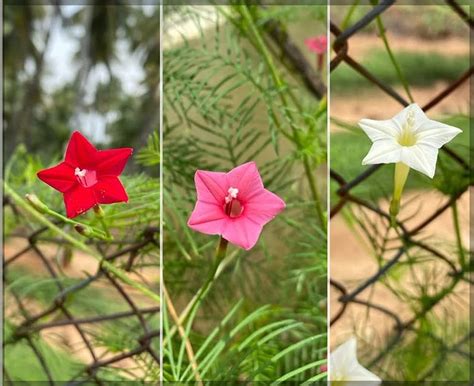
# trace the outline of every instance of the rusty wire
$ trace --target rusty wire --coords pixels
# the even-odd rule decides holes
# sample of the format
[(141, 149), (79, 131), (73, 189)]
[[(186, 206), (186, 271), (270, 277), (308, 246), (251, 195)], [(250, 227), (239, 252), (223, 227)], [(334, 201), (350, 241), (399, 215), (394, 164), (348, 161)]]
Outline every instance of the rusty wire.
[[(11, 287), (7, 290), (16, 304), (16, 309), (23, 319), (14, 327), (12, 337), (4, 343), (4, 347), (24, 340), (33, 352), (44, 373), (44, 378), (49, 385), (56, 385), (55, 381), (65, 382), (72, 385), (88, 384), (105, 385), (107, 381), (102, 380), (98, 372), (108, 367), (112, 367), (125, 360), (136, 360), (145, 361), (158, 370), (159, 363), (158, 342), (160, 332), (156, 323), (151, 323), (149, 317), (160, 312), (159, 305), (146, 307), (137, 305), (137, 301), (130, 293), (128, 286), (123, 284), (99, 265), (97, 271), (92, 275), (70, 286), (64, 286), (58, 273), (57, 265), (42, 249), (42, 242), (51, 242), (50, 238), (41, 239), (47, 228), (43, 227), (23, 236), (17, 235), (26, 241), (28, 245), (10, 257), (4, 256), (4, 283), (8, 286), (8, 271), (28, 253), (40, 262), (57, 287), (57, 293), (51, 303), (38, 313), (30, 313), (24, 299)], [(60, 326), (72, 326), (77, 332), (81, 339), (77, 346), (86, 350), (90, 358), (71, 380), (55, 380), (43, 355), (37, 344), (40, 332)], [(98, 354), (98, 349), (94, 345), (94, 331), (85, 326), (99, 326), (103, 323), (124, 318), (137, 318), (141, 328), (141, 335), (138, 339), (134, 348), (124, 352), (103, 354), (103, 348)], [(74, 296), (81, 296), (81, 291), (100, 280), (108, 282), (107, 287), (114, 288), (125, 310), (105, 315), (77, 316), (71, 311), (67, 300)], [(115, 263), (128, 272), (138, 272), (134, 265), (138, 255), (153, 246), (158, 246), (157, 237), (158, 227), (147, 227), (141, 234), (139, 239), (126, 241), (118, 245), (112, 253), (104, 253), (102, 243), (94, 243), (104, 260)], [(3, 207), (9, 206), (16, 217), (23, 215), (6, 196)], [(4, 380), (6, 385), (14, 385), (15, 383), (8, 374), (8, 370), (4, 365)]]
[[(151, 326), (146, 317), (159, 312), (159, 307), (139, 307), (128, 293), (125, 286), (99, 266), (95, 274), (70, 287), (64, 287), (59, 279), (55, 281), (59, 291), (51, 304), (39, 313), (31, 315), (22, 299), (14, 291), (9, 290), (23, 319), (15, 329), (12, 340), (3, 343), (7, 345), (23, 340), (29, 345), (40, 365), (49, 384), (54, 385), (55, 381), (43, 355), (37, 346), (36, 339), (40, 331), (60, 326), (72, 325), (78, 333), (91, 360), (78, 372), (77, 376), (70, 380), (71, 384), (92, 383), (99, 385), (107, 384), (98, 377), (99, 369), (114, 365), (123, 360), (145, 355), (158, 366), (159, 362), (158, 354), (151, 344), (153, 339), (158, 339), (159, 333), (155, 326)], [(431, 310), (437, 303), (432, 304), (407, 320), (403, 320), (395, 313), (384, 306), (357, 298), (361, 293), (368, 290), (402, 259), (407, 249), (415, 246), (427, 251), (447, 264), (450, 269), (449, 275), (453, 281), (459, 281), (465, 275), (443, 253), (415, 238), (422, 230), (443, 213), (466, 192), (467, 188), (452, 196), (440, 207), (435, 210), (412, 229), (407, 229), (403, 223), (398, 223), (403, 244), (379, 269), (376, 273), (350, 291), (343, 284), (331, 279), (329, 284), (340, 293), (338, 301), (341, 305), (330, 322), (332, 326), (343, 316), (351, 304), (362, 305), (388, 316), (394, 321), (394, 334), (384, 349), (369, 364), (374, 365), (390, 352), (406, 333), (413, 330), (417, 320)], [(338, 26), (331, 22), (330, 29), (335, 38), (333, 45), (335, 55), (331, 61), (330, 72), (334, 71), (340, 63), (344, 62), (403, 106), (409, 105), (408, 101), (389, 85), (382, 81), (350, 56), (349, 39), (358, 33), (394, 4), (394, 0), (386, 0), (376, 6), (356, 23), (342, 32)], [(134, 349), (103, 358), (98, 355), (92, 342), (93, 338), (84, 326), (95, 325), (112, 320), (131, 317), (137, 318), (143, 331)], [(105, 279), (117, 292), (129, 310), (106, 315), (96, 315), (88, 317), (74, 315), (69, 309), (66, 300), (69, 294), (78, 293), (100, 279)], [(359, 175), (348, 182), (335, 170), (330, 169), (330, 178), (340, 186), (336, 192), (340, 200), (331, 208), (330, 217), (334, 217), (349, 203), (362, 207), (389, 221), (390, 215), (374, 204), (352, 194), (351, 190), (371, 177), (383, 165), (372, 165)], [(29, 244), (12, 256), (4, 258), (4, 278), (8, 278), (8, 269), (28, 253), (34, 253), (51, 277), (57, 279), (58, 275), (54, 265), (42, 251), (40, 244), (44, 239), (40, 238), (47, 228), (40, 228), (23, 237)], [(126, 270), (132, 271), (137, 255), (144, 249), (157, 242), (155, 238), (158, 229), (148, 228), (143, 232), (141, 240), (128, 242), (122, 248), (108, 255), (103, 254), (103, 259), (114, 262), (122, 258), (127, 257), (123, 265)], [(474, 68), (470, 67), (440, 93), (422, 107), (424, 111), (428, 111), (447, 97), (471, 77)], [(455, 1), (446, 0), (447, 5), (472, 29), (474, 24), (472, 20)], [(469, 164), (452, 149), (446, 146), (441, 149), (462, 167), (469, 170)], [(460, 345), (474, 333), (470, 333), (451, 347), (446, 347), (446, 351), (460, 352)], [(3, 205), (11, 207), (16, 216), (22, 215), (17, 208), (6, 198)], [(14, 384), (4, 368), (5, 384)], [(45, 322), (44, 319), (53, 315), (57, 317)], [(432, 369), (421, 377), (426, 378)], [(99, 243), (97, 249), (103, 253)]]
[[(415, 323), (437, 305), (441, 299), (426, 306), (407, 320), (402, 320), (400, 316), (388, 309), (383, 305), (357, 298), (360, 294), (372, 288), (391, 269), (397, 265), (410, 248), (415, 247), (422, 249), (447, 264), (450, 270), (448, 276), (454, 285), (463, 280), (472, 283), (463, 268), (458, 269), (454, 263), (440, 251), (416, 239), (417, 235), (426, 227), (448, 209), (468, 190), (470, 186), (466, 186), (463, 190), (449, 197), (446, 202), (421, 221), (410, 230), (402, 222), (398, 222), (401, 245), (390, 258), (384, 261), (376, 273), (366, 279), (355, 288), (350, 290), (343, 284), (332, 279), (329, 284), (339, 295), (336, 301), (341, 305), (335, 311), (330, 323), (331, 327), (338, 322), (347, 311), (351, 304), (357, 304), (384, 314), (393, 320), (394, 333), (387, 345), (375, 357), (371, 359), (370, 366), (375, 365), (391, 351), (407, 332), (414, 330)], [(350, 38), (358, 33), (386, 11), (394, 4), (395, 0), (385, 0), (375, 6), (355, 24), (343, 31), (331, 21), (330, 30), (334, 37), (332, 48), (335, 54), (330, 64), (330, 71), (333, 71), (343, 62), (379, 88), (381, 92), (389, 96), (402, 106), (406, 106), (410, 103), (394, 89), (383, 81), (350, 56)], [(349, 203), (353, 204), (372, 212), (389, 223), (390, 215), (379, 207), (351, 193), (354, 188), (371, 177), (378, 170), (384, 166), (379, 164), (369, 166), (362, 173), (348, 182), (336, 170), (330, 169), (330, 178), (337, 183), (339, 187), (336, 193), (339, 198), (338, 202), (331, 207), (330, 214), (331, 219), (335, 216)], [(453, 82), (423, 106), (422, 110), (427, 111), (437, 105), (465, 82), (469, 80), (474, 70), (471, 66)], [(468, 25), (471, 31), (474, 26), (473, 21), (455, 1), (447, 0), (447, 5)], [(456, 153), (452, 148), (444, 146), (441, 150), (469, 173), (470, 167), (469, 163)], [(461, 343), (457, 343), (451, 347), (445, 347), (447, 352), (457, 352)], [(420, 380), (424, 380), (434, 372), (435, 366), (424, 374), (420, 374)], [(460, 342), (470, 339), (473, 332), (469, 332)], [(471, 354), (464, 352), (468, 357), (472, 360)]]

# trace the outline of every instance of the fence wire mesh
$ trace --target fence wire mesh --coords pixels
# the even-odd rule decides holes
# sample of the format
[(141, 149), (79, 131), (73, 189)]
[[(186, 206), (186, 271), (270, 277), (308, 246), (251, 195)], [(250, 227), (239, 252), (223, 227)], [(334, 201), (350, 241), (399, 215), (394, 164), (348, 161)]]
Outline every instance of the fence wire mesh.
[[(46, 271), (57, 291), (49, 305), (31, 305), (27, 298), (16, 291), (14, 287), (9, 287), (5, 295), (12, 299), (5, 312), (19, 315), (10, 338), (3, 343), (5, 347), (21, 340), (26, 342), (34, 354), (49, 384), (55, 384), (48, 362), (38, 345), (38, 337), (47, 330), (65, 326), (73, 327), (81, 341), (75, 348), (84, 351), (88, 363), (77, 369), (77, 375), (68, 380), (73, 384), (92, 382), (99, 385), (106, 384), (101, 375), (101, 370), (123, 364), (133, 373), (133, 364), (124, 362), (147, 362), (149, 366), (157, 368), (159, 364), (158, 343), (159, 331), (149, 317), (159, 313), (159, 306), (147, 307), (139, 304), (132, 290), (114, 277), (99, 265), (95, 273), (68, 286), (61, 279), (57, 262), (52, 260), (45, 248), (46, 243), (63, 242), (43, 236), (47, 229), (43, 227), (16, 236), (25, 241), (25, 246), (8, 256), (4, 256), (4, 283), (6, 289), (9, 285), (9, 271), (28, 256), (29, 264), (38, 263), (37, 269)], [(448, 266), (450, 279), (455, 286), (462, 281), (472, 282), (467, 271), (456, 264), (442, 251), (418, 238), (420, 232), (452, 206), (470, 187), (466, 187), (452, 195), (440, 206), (414, 226), (409, 228), (402, 222), (398, 222), (401, 244), (393, 254), (384, 260), (378, 271), (352, 289), (332, 279), (330, 283), (333, 290), (339, 293), (338, 302), (340, 306), (331, 319), (331, 325), (336, 324), (352, 304), (362, 305), (370, 309), (384, 314), (393, 320), (394, 333), (384, 349), (373, 358), (370, 365), (380, 362), (417, 323), (441, 301), (441, 297), (430, 302), (422, 309), (407, 319), (403, 319), (385, 305), (360, 299), (359, 295), (373, 286), (405, 257), (410, 249), (417, 248), (425, 251)], [(385, 1), (376, 6), (350, 28), (342, 30), (332, 22), (329, 26), (335, 39), (332, 47), (335, 52), (330, 68), (331, 73), (343, 62), (403, 106), (407, 106), (409, 101), (388, 84), (379, 79), (350, 55), (350, 38), (359, 32), (387, 10), (395, 1)], [(388, 224), (391, 216), (378, 206), (352, 193), (353, 189), (370, 178), (382, 165), (375, 165), (367, 168), (363, 173), (348, 181), (335, 170), (330, 169), (330, 178), (338, 184), (337, 195), (340, 199), (331, 207), (330, 218), (339, 214), (344, 207), (350, 203), (373, 213)], [(112, 352), (99, 349), (96, 344), (96, 329), (105, 323), (126, 318), (137, 318), (141, 331), (133, 348), (125, 351)], [(122, 311), (104, 315), (80, 316), (73, 310), (69, 301), (73, 296), (80, 296), (83, 290), (94, 285), (115, 289), (117, 302), (124, 306)], [(105, 260), (119, 264), (127, 271), (133, 272), (135, 265), (139, 264), (141, 255), (152, 245), (156, 245), (157, 228), (147, 228), (142, 232), (141, 239), (117, 244), (112, 252), (99, 243), (94, 244)], [(441, 92), (422, 106), (423, 111), (428, 111), (443, 101), (472, 76), (474, 68), (470, 67)], [(441, 149), (467, 172), (471, 173), (469, 160), (464, 159), (452, 147), (446, 146)], [(447, 0), (447, 4), (472, 31), (474, 22), (456, 2)], [(474, 331), (470, 331), (466, 336), (448, 346), (438, 337), (432, 336), (445, 345), (445, 352), (460, 352), (463, 344), (470, 339)], [(6, 196), (4, 207), (9, 207), (16, 216), (23, 215)], [(4, 368), (5, 384), (12, 384), (8, 371)], [(472, 353), (462, 353), (472, 360)], [(428, 378), (430, 370), (422, 376)]]
[[(338, 306), (331, 314), (330, 326), (336, 325), (347, 312), (350, 307), (355, 305), (365, 307), (368, 316), (369, 312), (382, 313), (393, 321), (393, 332), (384, 347), (370, 358), (369, 366), (380, 366), (381, 363), (411, 331), (415, 331), (417, 323), (438, 305), (445, 296), (434, 296), (408, 318), (403, 317), (391, 309), (390, 305), (377, 303), (361, 298), (361, 294), (368, 294), (378, 282), (384, 278), (388, 272), (401, 263), (411, 250), (416, 249), (422, 250), (447, 265), (450, 284), (453, 288), (462, 282), (472, 285), (469, 273), (471, 264), (462, 267), (443, 251), (423, 240), (420, 235), (423, 230), (457, 202), (473, 183), (471, 182), (449, 196), (442, 205), (436, 208), (414, 226), (408, 227), (403, 220), (398, 222), (399, 235), (398, 236), (399, 244), (395, 251), (391, 249), (382, 254), (378, 270), (353, 288), (330, 278), (331, 296)], [(411, 103), (388, 83), (379, 78), (351, 56), (350, 43), (351, 37), (359, 33), (391, 7), (396, 1), (382, 1), (347, 29), (342, 30), (334, 22), (330, 22), (330, 31), (333, 36), (333, 45), (334, 55), (330, 63), (330, 72), (332, 72), (343, 62), (378, 88), (380, 92), (392, 98), (404, 107)], [(388, 211), (384, 211), (380, 206), (353, 193), (354, 188), (365, 182), (370, 184), (370, 179), (376, 171), (389, 165), (377, 164), (368, 167), (353, 179), (347, 180), (336, 170), (330, 169), (330, 177), (338, 186), (336, 193), (339, 200), (330, 208), (330, 217), (333, 218), (341, 213), (342, 209), (351, 204), (363, 211), (371, 212), (385, 227), (389, 229), (390, 217)], [(432, 337), (441, 347), (439, 359), (425, 372), (419, 376), (420, 381), (429, 378), (449, 353), (456, 353), (473, 361), (473, 353), (466, 351), (474, 331), (471, 325), (471, 330), (458, 341), (450, 344), (446, 343), (441, 336), (432, 333)], [(470, 79), (474, 68), (471, 66), (453, 82), (421, 107), (426, 112), (451, 96), (453, 92)], [(461, 167), (467, 176), (472, 176), (469, 159), (462, 157), (450, 146), (444, 146), (441, 150)], [(459, 4), (454, 1), (447, 0), (446, 4), (472, 30), (474, 22)]]
[[(105, 385), (122, 378), (125, 382), (128, 374), (130, 380), (147, 379), (152, 372), (158, 380), (159, 356), (159, 333), (157, 318), (160, 310), (159, 306), (146, 304), (136, 291), (112, 275), (99, 262), (94, 273), (66, 281), (62, 270), (67, 267), (67, 260), (59, 261), (51, 251), (51, 245), (67, 248), (68, 244), (65, 240), (48, 236), (48, 228), (35, 226), (33, 231), (19, 228), (11, 237), (15, 240), (13, 249), (5, 246), (3, 272), (4, 285), (5, 313), (16, 325), (8, 327), (12, 330), (4, 342), (4, 350), (22, 340), (27, 343), (43, 372), (45, 384), (55, 385), (59, 382), (72, 385), (87, 384)], [(159, 230), (155, 227), (146, 227), (137, 240), (120, 240), (112, 245), (99, 242), (92, 243), (106, 261), (115, 264), (133, 277), (153, 287), (143, 268), (147, 266), (147, 252), (150, 248), (158, 247), (157, 234)], [(12, 284), (12, 272), (16, 269), (24, 267), (47, 276), (40, 281), (54, 287), (52, 298), (42, 303), (33, 301), (18, 283)], [(55, 345), (67, 346), (70, 356), (76, 359), (75, 375), (68, 379), (55, 379), (51, 366), (62, 366), (45, 353), (42, 344), (44, 340)], [(80, 296), (91, 296), (87, 289), (107, 291), (107, 297), (119, 311), (105, 314), (98, 311), (87, 316), (73, 305)], [(112, 336), (119, 333), (114, 324), (135, 318), (138, 324), (130, 324), (129, 338), (125, 348), (119, 345), (113, 350), (101, 341), (99, 330), (109, 329)], [(8, 208), (21, 224), (23, 213), (7, 195), (4, 200), (4, 214)], [(4, 366), (4, 381), (7, 386), (17, 384), (9, 375), (8, 369)], [(120, 378), (110, 376), (109, 372), (121, 373)]]

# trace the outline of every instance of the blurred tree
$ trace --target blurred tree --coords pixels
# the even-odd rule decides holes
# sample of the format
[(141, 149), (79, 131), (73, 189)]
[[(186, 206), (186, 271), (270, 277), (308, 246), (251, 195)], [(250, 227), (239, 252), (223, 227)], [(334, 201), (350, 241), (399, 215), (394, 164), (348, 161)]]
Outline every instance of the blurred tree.
[[(144, 146), (149, 136), (154, 130), (158, 129), (159, 121), (159, 69), (160, 65), (159, 58), (160, 49), (159, 44), (159, 24), (156, 23), (159, 19), (159, 7), (154, 7), (152, 12), (147, 15), (142, 8), (132, 8), (129, 20), (126, 26), (126, 36), (128, 37), (132, 52), (138, 52), (142, 58), (145, 75), (143, 83), (145, 90), (143, 97), (138, 101), (128, 97), (124, 97), (121, 102), (121, 117), (114, 122), (108, 127), (108, 132), (112, 135), (114, 146), (124, 146), (131, 143), (138, 147)], [(133, 116), (133, 111), (139, 111), (139, 115)]]
[[(44, 67), (45, 57), (49, 42), (51, 29), (51, 24), (45, 23), (47, 12), (46, 7), (40, 6), (23, 5), (25, 6), (5, 6), (4, 40), (5, 96), (4, 128), (5, 134), (5, 153), (8, 157), (20, 142), (27, 142), (31, 136), (26, 134), (31, 125), (35, 108), (41, 101), (42, 93), (40, 82)], [(35, 43), (34, 38), (40, 35), (42, 44)]]
[[(81, 42), (81, 47), (76, 56), (76, 60), (80, 61), (82, 65), (76, 79), (78, 90), (77, 106), (76, 115), (89, 111), (94, 110), (102, 114), (112, 116), (108, 121), (107, 132), (111, 137), (113, 146), (130, 146), (141, 147), (145, 145), (148, 137), (158, 126), (159, 53), (159, 7), (147, 7), (152, 12), (146, 12), (145, 7), (93, 5), (85, 8), (73, 16), (68, 24), (73, 26), (78, 23), (89, 27)], [(139, 53), (145, 76), (142, 84), (146, 90), (139, 100), (125, 93), (122, 87), (121, 80), (115, 76), (111, 68), (111, 63), (117, 59), (117, 44), (120, 39), (124, 41), (129, 45), (130, 54)], [(85, 93), (88, 85), (87, 80), (91, 70), (101, 64), (106, 65), (110, 78), (109, 82), (98, 85), (92, 103), (85, 104)]]
[[(4, 15), (4, 129), (5, 147), (4, 155), (8, 159), (16, 147), (21, 143), (25, 144), (28, 150), (37, 152), (46, 157), (57, 156), (70, 132), (77, 127), (85, 115), (98, 115), (106, 124), (106, 131), (114, 145), (140, 147), (146, 144), (146, 139), (158, 126), (159, 50), (159, 11), (157, 6), (129, 6), (124, 3), (113, 5), (93, 5), (80, 7), (70, 15), (62, 6), (30, 5), (15, 6), (6, 4)], [(51, 37), (55, 27), (61, 27), (61, 33), (77, 39), (79, 44), (73, 58), (77, 66), (71, 66), (73, 80), (52, 90), (44, 85), (45, 75), (56, 70), (48, 68), (48, 52), (51, 48)], [(131, 95), (122, 86), (123, 79), (115, 73), (113, 64), (121, 60), (118, 54), (120, 44), (120, 50), (126, 49), (125, 59), (136, 53), (144, 75), (138, 91)], [(92, 71), (102, 66), (107, 69), (108, 79), (99, 81), (90, 76)]]

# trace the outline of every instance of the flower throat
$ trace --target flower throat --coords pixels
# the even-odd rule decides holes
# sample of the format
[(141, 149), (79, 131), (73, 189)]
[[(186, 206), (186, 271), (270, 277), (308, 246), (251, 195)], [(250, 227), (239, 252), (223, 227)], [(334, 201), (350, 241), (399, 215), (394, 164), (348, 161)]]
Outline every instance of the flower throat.
[(80, 169), (79, 167), (76, 167), (75, 171), (75, 175), (78, 182), (85, 188), (91, 187), (95, 185), (98, 181), (97, 176), (97, 174), (95, 170)]
[(406, 123), (404, 125), (400, 134), (398, 138), (398, 141), (401, 146), (409, 147), (415, 145), (417, 141), (417, 137), (413, 130), (415, 122), (414, 112), (413, 111), (409, 111), (407, 115)]
[(228, 190), (228, 194), (225, 198), (224, 212), (230, 217), (233, 218), (239, 217), (242, 214), (243, 210), (243, 206), (239, 200), (237, 198), (239, 191), (237, 188), (230, 187)]

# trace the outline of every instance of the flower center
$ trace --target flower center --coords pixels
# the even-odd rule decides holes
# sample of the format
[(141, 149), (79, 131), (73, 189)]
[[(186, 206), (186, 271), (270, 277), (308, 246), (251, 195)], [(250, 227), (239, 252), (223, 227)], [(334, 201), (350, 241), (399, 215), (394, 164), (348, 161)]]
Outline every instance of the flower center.
[(94, 186), (98, 181), (97, 179), (97, 175), (95, 170), (80, 169), (79, 167), (76, 167), (75, 171), (75, 175), (77, 180), (82, 186), (86, 188)]
[(234, 218), (239, 217), (242, 213), (244, 208), (240, 201), (237, 198), (239, 191), (237, 188), (230, 187), (228, 190), (228, 194), (225, 198), (224, 210), (227, 215), (232, 218)]
[(413, 129), (415, 122), (414, 112), (413, 111), (409, 111), (405, 125), (402, 128), (401, 134), (398, 137), (398, 143), (402, 146), (409, 147), (415, 145), (417, 141), (417, 137), (413, 130)]
[(342, 374), (336, 371), (335, 370), (335, 374), (332, 374), (331, 377), (331, 381), (337, 386), (345, 386), (348, 380), (346, 374)]

